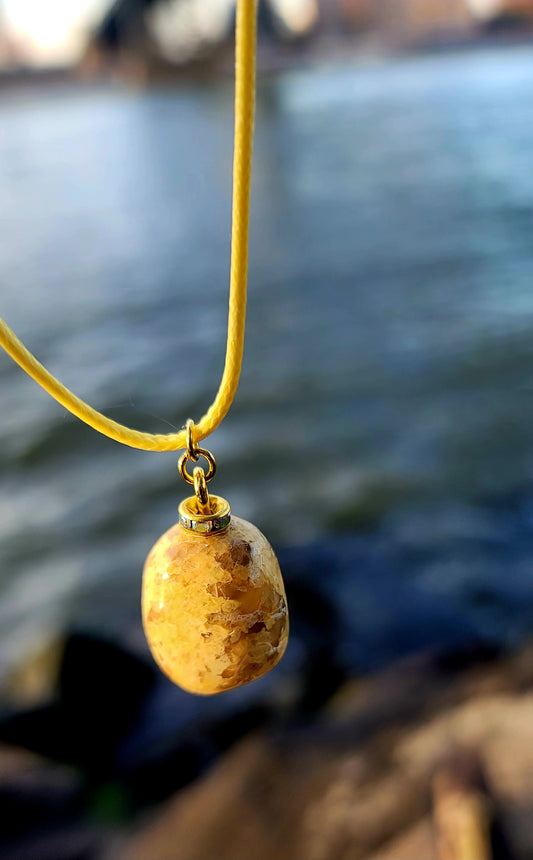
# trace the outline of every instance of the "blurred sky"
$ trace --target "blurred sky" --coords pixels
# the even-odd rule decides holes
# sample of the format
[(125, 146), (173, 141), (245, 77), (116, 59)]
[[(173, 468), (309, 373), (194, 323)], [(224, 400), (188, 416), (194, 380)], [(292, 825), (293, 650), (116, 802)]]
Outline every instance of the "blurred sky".
[[(80, 53), (88, 30), (100, 17), (104, 9), (111, 5), (111, 0), (43, 0), (0, 0), (0, 26), (7, 31), (9, 37), (20, 44), (25, 60), (37, 65), (60, 64), (74, 61)], [(220, 11), (220, 7), (230, 5), (234, 0), (198, 0), (197, 4), (200, 11), (208, 16)], [(499, 0), (467, 0), (476, 14), (483, 15), (492, 12), (499, 4)], [(276, 0), (276, 6), (294, 7), (297, 0)]]

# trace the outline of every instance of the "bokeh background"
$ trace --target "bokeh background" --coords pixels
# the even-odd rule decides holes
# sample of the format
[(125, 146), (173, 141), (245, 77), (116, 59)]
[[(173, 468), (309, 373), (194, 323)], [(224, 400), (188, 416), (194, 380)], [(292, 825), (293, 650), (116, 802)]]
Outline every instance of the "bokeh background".
[[(219, 464), (215, 490), (266, 533), (278, 552), (287, 583), (294, 632), (286, 655), (276, 672), (253, 685), (213, 699), (196, 699), (174, 688), (153, 669), (141, 631), (139, 605), (142, 562), (156, 538), (174, 522), (182, 495), (175, 456), (121, 448), (75, 420), (32, 383), (6, 356), (0, 356), (0, 538), (0, 739), (4, 742), (0, 781), (10, 810), (0, 857), (90, 858), (177, 790), (200, 778), (249, 731), (295, 721), (309, 728), (346, 686), (410, 654), (521, 647), (533, 629), (533, 239), (533, 3), (526, 0), (273, 0), (260, 4), (260, 43), (250, 249), (250, 283), (245, 359), (236, 404), (209, 442)], [(217, 388), (224, 358), (229, 257), (233, 104), (232, 66), (234, 6), (229, 0), (82, 0), (4, 0), (0, 6), (0, 272), (2, 316), (48, 368), (84, 399), (122, 423), (162, 433), (204, 413)], [(208, 856), (288, 857), (291, 853), (226, 854), (222, 836)], [(190, 860), (208, 849), (188, 847)]]

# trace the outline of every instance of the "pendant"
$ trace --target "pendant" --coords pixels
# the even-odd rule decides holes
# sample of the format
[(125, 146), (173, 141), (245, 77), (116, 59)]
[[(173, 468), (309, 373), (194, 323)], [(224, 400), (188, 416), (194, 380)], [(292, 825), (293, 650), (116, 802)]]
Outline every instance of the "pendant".
[[(211, 453), (194, 445), (192, 438), (192, 422), (188, 422), (188, 448), (177, 464), (182, 477), (195, 488), (195, 495), (184, 500), (179, 507), (179, 521), (160, 537), (149, 553), (144, 568), (142, 592), (143, 627), (154, 659), (167, 676), (186, 691), (202, 695), (219, 693), (255, 680), (271, 670), (280, 660), (286, 648), (289, 628), (286, 596), (278, 561), (267, 539), (253, 524), (231, 515), (229, 503), (224, 499), (207, 493), (207, 482), (215, 475), (216, 463)], [(200, 455), (208, 461), (208, 472), (197, 466), (192, 477), (185, 469), (189, 460), (197, 461)]]

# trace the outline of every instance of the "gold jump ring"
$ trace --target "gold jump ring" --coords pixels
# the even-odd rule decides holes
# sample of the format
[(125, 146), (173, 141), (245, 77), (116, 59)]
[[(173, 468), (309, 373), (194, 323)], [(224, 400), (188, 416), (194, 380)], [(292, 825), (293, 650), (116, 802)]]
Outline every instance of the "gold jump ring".
[(198, 458), (198, 450), (199, 450), (195, 444), (193, 436), (194, 422), (192, 419), (188, 419), (186, 423), (186, 437), (187, 451), (189, 458), (196, 462)]
[(187, 483), (194, 484), (194, 477), (189, 474), (186, 469), (187, 464), (190, 459), (197, 461), (200, 456), (203, 456), (207, 461), (208, 465), (208, 469), (205, 475), (205, 482), (210, 481), (214, 476), (216, 472), (216, 462), (214, 456), (208, 450), (198, 447), (196, 447), (194, 452), (196, 456), (190, 456), (189, 451), (185, 451), (178, 461), (178, 469), (181, 476)]

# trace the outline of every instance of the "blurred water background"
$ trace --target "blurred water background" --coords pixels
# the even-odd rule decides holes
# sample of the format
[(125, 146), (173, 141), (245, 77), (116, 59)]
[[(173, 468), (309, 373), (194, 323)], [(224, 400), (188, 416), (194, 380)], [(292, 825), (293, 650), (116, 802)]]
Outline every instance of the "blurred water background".
[[(533, 48), (516, 46), (285, 71), (259, 80), (253, 189), (248, 323), (243, 376), (233, 410), (208, 443), (220, 463), (215, 490), (230, 499), (234, 512), (260, 525), (283, 555), (307, 546), (318, 561), (310, 575), (345, 611), (344, 649), (361, 649), (361, 628), (377, 630), (400, 583), (415, 578), (434, 603), (450, 598), (462, 622), (507, 639), (523, 635), (532, 625), (533, 417)], [(164, 433), (201, 416), (215, 394), (222, 368), (225, 345), (230, 223), (233, 87), (231, 79), (150, 91), (66, 87), (0, 99), (1, 313), (22, 339), (61, 380), (106, 414), (141, 429)], [(2, 671), (34, 641), (68, 625), (83, 624), (116, 637), (129, 635), (132, 617), (138, 622), (142, 562), (153, 541), (176, 519), (176, 505), (186, 492), (177, 475), (175, 455), (132, 451), (105, 439), (66, 414), (6, 357), (1, 356), (0, 649)], [(338, 577), (329, 567), (327, 548), (348, 545), (352, 548)], [(365, 606), (369, 579), (383, 598)]]

